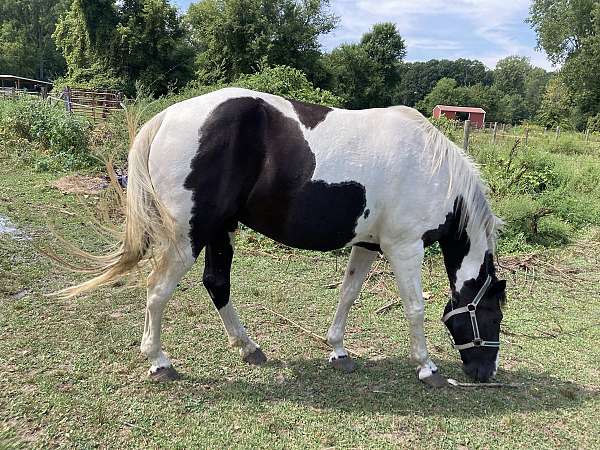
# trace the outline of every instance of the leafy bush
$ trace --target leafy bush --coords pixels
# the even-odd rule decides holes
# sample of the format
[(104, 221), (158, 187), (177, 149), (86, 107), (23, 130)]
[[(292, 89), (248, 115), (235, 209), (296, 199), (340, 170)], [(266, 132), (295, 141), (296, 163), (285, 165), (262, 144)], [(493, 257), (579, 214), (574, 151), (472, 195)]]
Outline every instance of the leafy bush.
[(458, 144), (462, 138), (463, 134), (463, 131), (461, 127), (457, 127), (456, 121), (449, 119), (443, 115), (438, 118), (433, 117), (429, 118), (430, 122), (440, 130), (448, 137), (454, 142)]
[(487, 152), (484, 164), (485, 177), (493, 193), (497, 195), (520, 194), (528, 194), (532, 195), (539, 194), (549, 189), (553, 189), (560, 185), (561, 179), (555, 168), (555, 163), (552, 159), (537, 152), (521, 149), (516, 145), (511, 148), (507, 156), (496, 152)]
[[(490, 187), (495, 210), (506, 222), (501, 241), (501, 250), (509, 252), (531, 250), (533, 245), (554, 246), (564, 244), (578, 231), (586, 227), (600, 225), (600, 170), (590, 147), (584, 148), (585, 152), (566, 151), (564, 145), (561, 149), (562, 153), (557, 153), (552, 141), (539, 145), (522, 146), (509, 142), (492, 145), (487, 142), (474, 145), (472, 153), (481, 166), (483, 174)], [(575, 141), (576, 145), (582, 145), (574, 136), (565, 136), (565, 142)]]
[(600, 113), (596, 115), (589, 118), (587, 122), (587, 127), (590, 132), (600, 132)]
[(508, 250), (512, 252), (528, 250), (534, 245), (553, 246), (563, 245), (569, 240), (573, 227), (556, 215), (554, 210), (546, 206), (544, 201), (528, 194), (516, 195), (511, 194), (499, 199), (495, 203), (495, 211), (504, 219), (507, 224), (503, 230), (502, 240), (503, 250)]
[(96, 161), (91, 155), (89, 149), (89, 133), (91, 126), (89, 122), (76, 116), (67, 113), (61, 105), (54, 105), (34, 99), (23, 98), (16, 100), (8, 100), (0, 101), (0, 140), (4, 142), (3, 148), (16, 148), (25, 161), (34, 161), (38, 170), (68, 170), (93, 165)]
[(266, 68), (259, 72), (251, 75), (243, 75), (230, 85), (273, 94), (301, 101), (329, 106), (339, 106), (343, 104), (342, 99), (330, 92), (316, 87), (310, 82), (302, 71), (288, 66), (273, 66), (275, 67)]
[(53, 92), (58, 93), (62, 92), (66, 86), (75, 87), (81, 89), (98, 89), (120, 91), (125, 90), (127, 86), (125, 80), (121, 77), (117, 76), (112, 70), (98, 62), (94, 62), (90, 68), (75, 68), (70, 75), (57, 78), (53, 83)]

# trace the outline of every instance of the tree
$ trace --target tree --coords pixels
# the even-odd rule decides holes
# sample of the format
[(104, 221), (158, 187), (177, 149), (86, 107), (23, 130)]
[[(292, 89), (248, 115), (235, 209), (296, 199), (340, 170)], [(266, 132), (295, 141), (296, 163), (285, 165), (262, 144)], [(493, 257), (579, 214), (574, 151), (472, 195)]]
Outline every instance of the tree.
[(359, 44), (344, 44), (334, 49), (331, 54), (323, 56), (323, 65), (329, 76), (326, 86), (337, 95), (345, 99), (346, 106), (350, 108), (362, 108), (391, 106), (394, 102), (395, 92), (400, 76), (400, 68), (405, 52), (405, 44), (394, 24), (390, 23), (375, 24), (370, 32), (364, 34)]
[(530, 10), (530, 15), (527, 20), (531, 25), (537, 35), (538, 48), (543, 49), (553, 63), (560, 63), (566, 61), (570, 56), (578, 52), (582, 47), (587, 37), (594, 34), (592, 19), (594, 10), (598, 9), (598, 0), (533, 0)]
[(342, 98), (346, 107), (353, 109), (361, 109), (368, 108), (377, 104), (381, 101), (381, 96), (385, 86), (384, 76), (378, 70), (377, 64), (372, 60), (364, 47), (358, 44), (345, 44), (336, 48), (328, 55), (324, 55), (324, 65), (329, 74), (329, 81), (327, 87), (336, 95)]
[(204, 82), (230, 81), (242, 74), (254, 73), (261, 67), (277, 65), (287, 65), (303, 70), (312, 80), (319, 70), (320, 46), (318, 37), (333, 30), (338, 19), (328, 11), (329, 0), (202, 0), (191, 5), (186, 16), (186, 21), (191, 31), (191, 38), (197, 53), (196, 68), (199, 78)]
[(551, 78), (551, 74), (541, 68), (533, 67), (528, 74), (525, 81), (525, 91), (524, 100), (528, 118), (534, 117), (537, 113), (540, 107), (546, 88), (548, 82)]
[(133, 81), (140, 83), (153, 92), (161, 94), (166, 93), (170, 88), (183, 85), (193, 77), (193, 53), (191, 48), (185, 41), (184, 29), (175, 7), (169, 4), (168, 0), (124, 0), (120, 9), (120, 19), (116, 31), (117, 41), (114, 59), (119, 72), (129, 81), (129, 89), (133, 90)]
[(572, 97), (572, 101), (575, 105), (571, 112), (571, 120), (577, 128), (584, 128), (588, 118), (600, 112), (600, 81), (598, 75), (600, 71), (600, 3), (596, 0), (534, 0), (530, 10), (529, 22), (537, 34), (538, 46), (546, 52), (551, 61), (563, 64), (560, 77)]
[[(68, 11), (59, 20), (53, 37), (57, 46), (61, 51), (67, 63), (67, 76), (72, 76), (77, 70), (89, 68), (100, 60), (104, 60), (105, 64), (112, 57), (111, 50), (114, 40), (114, 29), (117, 21), (115, 5), (113, 0), (102, 0), (104, 7), (100, 16), (96, 18), (91, 10), (85, 10), (89, 5), (87, 0), (73, 0)], [(96, 4), (93, 9), (97, 11)]]
[(58, 17), (68, 8), (68, 0), (3, 0), (0, 4), (0, 46), (2, 50), (0, 54), (0, 73), (5, 73), (46, 80), (62, 73), (65, 68), (65, 61), (57, 50), (52, 39)]
[(67, 78), (59, 82), (95, 88), (101, 87), (125, 90), (129, 94), (134, 94), (136, 82), (140, 82), (153, 92), (160, 94), (165, 93), (172, 86), (185, 84), (192, 76), (192, 55), (190, 46), (186, 44), (183, 26), (176, 9), (166, 0), (123, 0), (117, 3), (113, 0), (73, 0), (70, 8), (58, 23), (54, 37), (67, 62)]
[(527, 57), (511, 56), (500, 60), (497, 64), (494, 73), (494, 84), (498, 89), (507, 94), (516, 94), (521, 96), (525, 96), (526, 85), (527, 79), (532, 67)]
[(425, 62), (403, 63), (400, 68), (400, 81), (395, 90), (394, 103), (412, 106), (416, 104), (421, 100), (431, 91), (439, 80), (443, 78), (450, 78), (455, 80), (458, 86), (472, 86), (481, 83), (489, 85), (489, 75), (483, 63), (477, 60), (459, 59), (455, 61), (445, 60), (430, 60)]
[(464, 106), (473, 106), (468, 104), (470, 100), (466, 94), (466, 91), (460, 89), (456, 80), (449, 78), (443, 78), (438, 81), (433, 89), (428, 93), (424, 99), (417, 103), (416, 108), (426, 115), (431, 115), (434, 107), (439, 104), (443, 105)]
[(562, 126), (569, 126), (569, 120), (571, 109), (573, 105), (571, 93), (569, 92), (568, 88), (559, 75), (551, 79), (547, 85), (546, 91), (543, 97), (541, 107), (538, 116), (538, 121), (541, 125), (549, 127)]
[(381, 100), (386, 104), (391, 104), (391, 99), (393, 95), (393, 91), (399, 80), (399, 66), (406, 53), (405, 44), (397, 29), (395, 24), (388, 22), (374, 25), (371, 31), (363, 35), (360, 44), (364, 49), (369, 57), (375, 64), (383, 79), (382, 81), (384, 89), (382, 93), (386, 98)]

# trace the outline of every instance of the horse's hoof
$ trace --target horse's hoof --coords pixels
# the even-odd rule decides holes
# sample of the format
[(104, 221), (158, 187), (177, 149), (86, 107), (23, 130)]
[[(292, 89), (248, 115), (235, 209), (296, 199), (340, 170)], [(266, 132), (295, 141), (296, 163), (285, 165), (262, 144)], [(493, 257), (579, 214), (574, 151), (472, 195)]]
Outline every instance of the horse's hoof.
[(243, 361), (249, 364), (254, 365), (261, 365), (267, 362), (267, 358), (266, 356), (261, 349), (257, 347), (255, 351), (243, 357)]
[(353, 372), (356, 368), (356, 364), (353, 359), (346, 355), (329, 360), (331, 365), (335, 369), (341, 371), (345, 373), (349, 373)]
[(421, 381), (427, 385), (436, 388), (445, 387), (443, 386), (448, 386), (449, 384), (446, 378), (442, 376), (439, 372), (435, 371), (432, 375), (419, 380)]
[(149, 372), (149, 380), (156, 382), (166, 382), (175, 381), (181, 378), (179, 374), (172, 366), (167, 367), (162, 367), (158, 368), (155, 372)]

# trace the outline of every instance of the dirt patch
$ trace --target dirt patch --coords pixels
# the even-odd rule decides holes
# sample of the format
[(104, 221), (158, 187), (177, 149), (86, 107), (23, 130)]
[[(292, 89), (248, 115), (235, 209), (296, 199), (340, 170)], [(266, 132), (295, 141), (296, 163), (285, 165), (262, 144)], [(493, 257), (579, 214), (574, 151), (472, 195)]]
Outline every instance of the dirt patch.
[(109, 186), (109, 182), (103, 177), (95, 177), (79, 175), (69, 175), (53, 182), (51, 185), (65, 194), (84, 194), (93, 195), (98, 194)]

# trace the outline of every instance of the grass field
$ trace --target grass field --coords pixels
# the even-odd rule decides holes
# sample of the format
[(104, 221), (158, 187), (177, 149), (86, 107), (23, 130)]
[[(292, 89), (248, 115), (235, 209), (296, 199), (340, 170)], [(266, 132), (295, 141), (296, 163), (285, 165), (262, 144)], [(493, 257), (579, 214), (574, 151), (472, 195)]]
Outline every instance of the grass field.
[[(501, 366), (497, 381), (514, 384), (513, 388), (490, 389), (428, 388), (417, 381), (408, 354), (408, 329), (399, 306), (377, 315), (375, 310), (396, 298), (389, 266), (383, 259), (376, 263), (363, 292), (351, 313), (347, 336), (348, 347), (361, 354), (357, 372), (343, 375), (327, 367), (327, 348), (265, 309), (263, 305), (324, 336), (335, 308), (338, 292), (335, 285), (341, 278), (348, 253), (326, 254), (285, 249), (246, 230), (239, 233), (233, 273), (233, 298), (250, 333), (271, 360), (264, 368), (247, 367), (228, 346), (218, 317), (201, 283), (202, 262), (184, 278), (166, 312), (163, 328), (164, 345), (184, 379), (173, 384), (154, 384), (144, 378), (148, 366), (138, 349), (143, 326), (144, 294), (141, 289), (105, 289), (75, 300), (57, 300), (43, 295), (80, 278), (57, 268), (35, 250), (34, 245), (58, 245), (45, 224), (51, 220), (66, 238), (89, 249), (99, 250), (103, 245), (90, 231), (89, 220), (73, 195), (64, 195), (49, 185), (57, 175), (33, 172), (5, 158), (0, 165), (0, 216), (11, 220), (22, 235), (0, 234), (0, 425), (0, 447), (64, 447), (349, 448), (600, 448), (600, 287), (600, 229), (589, 229), (564, 248), (501, 257), (502, 274), (509, 282), (509, 300), (504, 313)], [(439, 255), (431, 254), (424, 267), (424, 289), (433, 295), (428, 301), (426, 325), (431, 353), (445, 375), (464, 381), (457, 353), (451, 348), (440, 320), (448, 286)]]

